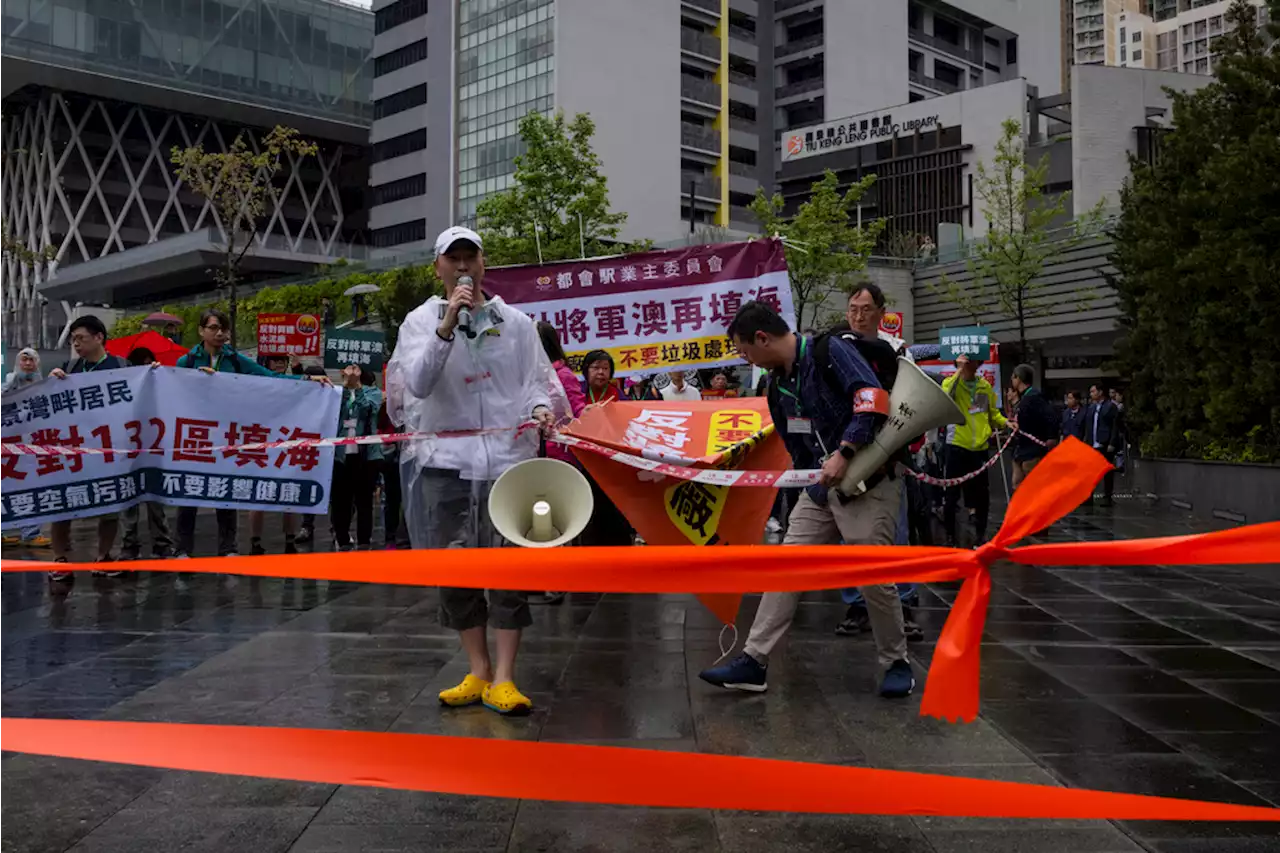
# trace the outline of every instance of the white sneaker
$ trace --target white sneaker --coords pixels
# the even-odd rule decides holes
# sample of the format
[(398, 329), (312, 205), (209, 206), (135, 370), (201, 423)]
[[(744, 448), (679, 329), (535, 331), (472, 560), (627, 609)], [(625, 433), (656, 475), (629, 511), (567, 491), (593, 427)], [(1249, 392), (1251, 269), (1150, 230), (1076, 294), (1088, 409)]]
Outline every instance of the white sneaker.
[(233, 551), (227, 553), (223, 556), (227, 558), (235, 558), (241, 556), (237, 551)]

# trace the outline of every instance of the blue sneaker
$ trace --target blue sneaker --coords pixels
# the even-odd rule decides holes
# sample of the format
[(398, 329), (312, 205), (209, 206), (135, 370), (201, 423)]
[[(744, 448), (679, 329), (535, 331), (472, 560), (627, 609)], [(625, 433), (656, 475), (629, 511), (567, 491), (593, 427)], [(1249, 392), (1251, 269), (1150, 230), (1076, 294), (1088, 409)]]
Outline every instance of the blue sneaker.
[(698, 674), (701, 679), (715, 686), (751, 692), (765, 692), (767, 688), (766, 679), (766, 667), (744, 652), (732, 660), (720, 666), (710, 668)]
[(909, 696), (913, 691), (915, 684), (914, 673), (909, 663), (905, 659), (894, 662), (886, 672), (881, 685), (880, 695), (885, 698), (903, 698)]

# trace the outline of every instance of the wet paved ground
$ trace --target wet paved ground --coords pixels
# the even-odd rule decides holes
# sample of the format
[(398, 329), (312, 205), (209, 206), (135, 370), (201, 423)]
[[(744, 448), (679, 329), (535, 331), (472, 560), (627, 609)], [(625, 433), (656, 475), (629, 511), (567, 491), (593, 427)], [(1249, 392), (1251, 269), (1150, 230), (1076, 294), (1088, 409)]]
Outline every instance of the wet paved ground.
[[(1255, 804), (1280, 802), (1280, 567), (998, 569), (983, 654), (981, 719), (972, 725), (950, 725), (918, 717), (919, 697), (899, 704), (878, 699), (871, 638), (838, 638), (831, 633), (844, 610), (834, 592), (807, 596), (787, 646), (773, 658), (768, 695), (721, 693), (697, 680), (696, 672), (716, 658), (716, 621), (687, 596), (574, 596), (562, 607), (538, 607), (519, 662), (518, 682), (537, 704), (531, 718), (507, 721), (481, 708), (441, 711), (434, 696), (466, 672), (454, 638), (438, 624), (434, 590), (193, 575), (156, 575), (114, 580), (79, 577), (70, 595), (52, 599), (42, 576), (18, 575), (3, 578), (3, 714), (382, 730), (637, 746), (872, 766)], [(1280, 828), (1266, 824), (1128, 823), (815, 816), (594, 807), (457, 797), (170, 772), (7, 754), (2, 762), (4, 851), (457, 851), (691, 850), (758, 851), (1134, 851), (1241, 853), (1280, 850)], [(1079, 510), (1047, 538), (1096, 540), (1187, 533), (1204, 527), (1131, 500), (1114, 509)], [(934, 585), (921, 593), (927, 642), (913, 645), (922, 681), (954, 588)], [(213, 542), (212, 514), (200, 518), (202, 541)], [(744, 632), (756, 603), (749, 597), (740, 626)]]

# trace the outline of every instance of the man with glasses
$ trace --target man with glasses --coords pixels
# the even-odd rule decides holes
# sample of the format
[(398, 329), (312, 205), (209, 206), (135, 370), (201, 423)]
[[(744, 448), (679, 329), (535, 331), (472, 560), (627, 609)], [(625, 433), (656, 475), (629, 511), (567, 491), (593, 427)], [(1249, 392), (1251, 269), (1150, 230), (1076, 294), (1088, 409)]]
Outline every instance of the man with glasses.
[[(70, 326), (70, 338), (76, 358), (50, 372), (50, 377), (64, 380), (68, 375), (126, 368), (131, 366), (124, 358), (106, 353), (107, 330), (102, 321), (94, 315), (86, 315), (73, 320)], [(109, 513), (97, 516), (97, 562), (112, 563), (111, 551), (118, 533), (118, 513)], [(52, 549), (55, 563), (67, 563), (70, 551), (71, 520), (51, 522)], [(74, 578), (71, 572), (55, 569), (48, 573), (49, 581), (64, 582)], [(93, 570), (93, 576), (119, 577), (120, 570)]]
[[(314, 377), (275, 372), (238, 353), (230, 341), (231, 324), (226, 314), (218, 309), (208, 309), (202, 313), (199, 323), (200, 342), (178, 360), (177, 367), (197, 369), (209, 375), (222, 372), (290, 379), (313, 379), (331, 385), (327, 377)], [(232, 509), (216, 509), (219, 556), (232, 557), (239, 556), (238, 545), (237, 512)], [(189, 557), (193, 549), (195, 526), (198, 508), (193, 506), (178, 507), (177, 519), (178, 558)]]
[[(861, 282), (849, 295), (845, 317), (849, 330), (860, 338), (868, 340), (878, 339), (888, 344), (898, 356), (915, 362), (905, 341), (880, 328), (886, 309), (886, 299), (880, 287), (872, 282)], [(932, 545), (933, 541), (925, 498), (920, 482), (905, 477), (895, 545)], [(858, 589), (844, 589), (841, 596), (848, 606), (844, 619), (835, 628), (837, 635), (854, 636), (871, 630), (871, 622), (864, 598)], [(914, 619), (912, 607), (918, 606), (918, 594), (914, 583), (901, 583), (896, 585), (902, 604), (905, 634), (910, 641), (923, 640), (923, 631)]]

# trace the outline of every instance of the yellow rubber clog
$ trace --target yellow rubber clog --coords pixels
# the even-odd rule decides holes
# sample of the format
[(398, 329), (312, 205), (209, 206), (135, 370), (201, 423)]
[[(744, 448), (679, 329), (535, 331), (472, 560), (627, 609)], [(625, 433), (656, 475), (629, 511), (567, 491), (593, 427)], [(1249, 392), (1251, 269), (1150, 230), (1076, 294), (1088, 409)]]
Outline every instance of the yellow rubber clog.
[(530, 699), (522, 694), (511, 681), (507, 681), (485, 687), (483, 694), (483, 701), (485, 706), (505, 716), (521, 716), (528, 715), (533, 707)]
[(439, 692), (439, 700), (441, 704), (453, 707), (463, 707), (481, 702), (487, 694), (490, 683), (469, 673), (459, 685)]

